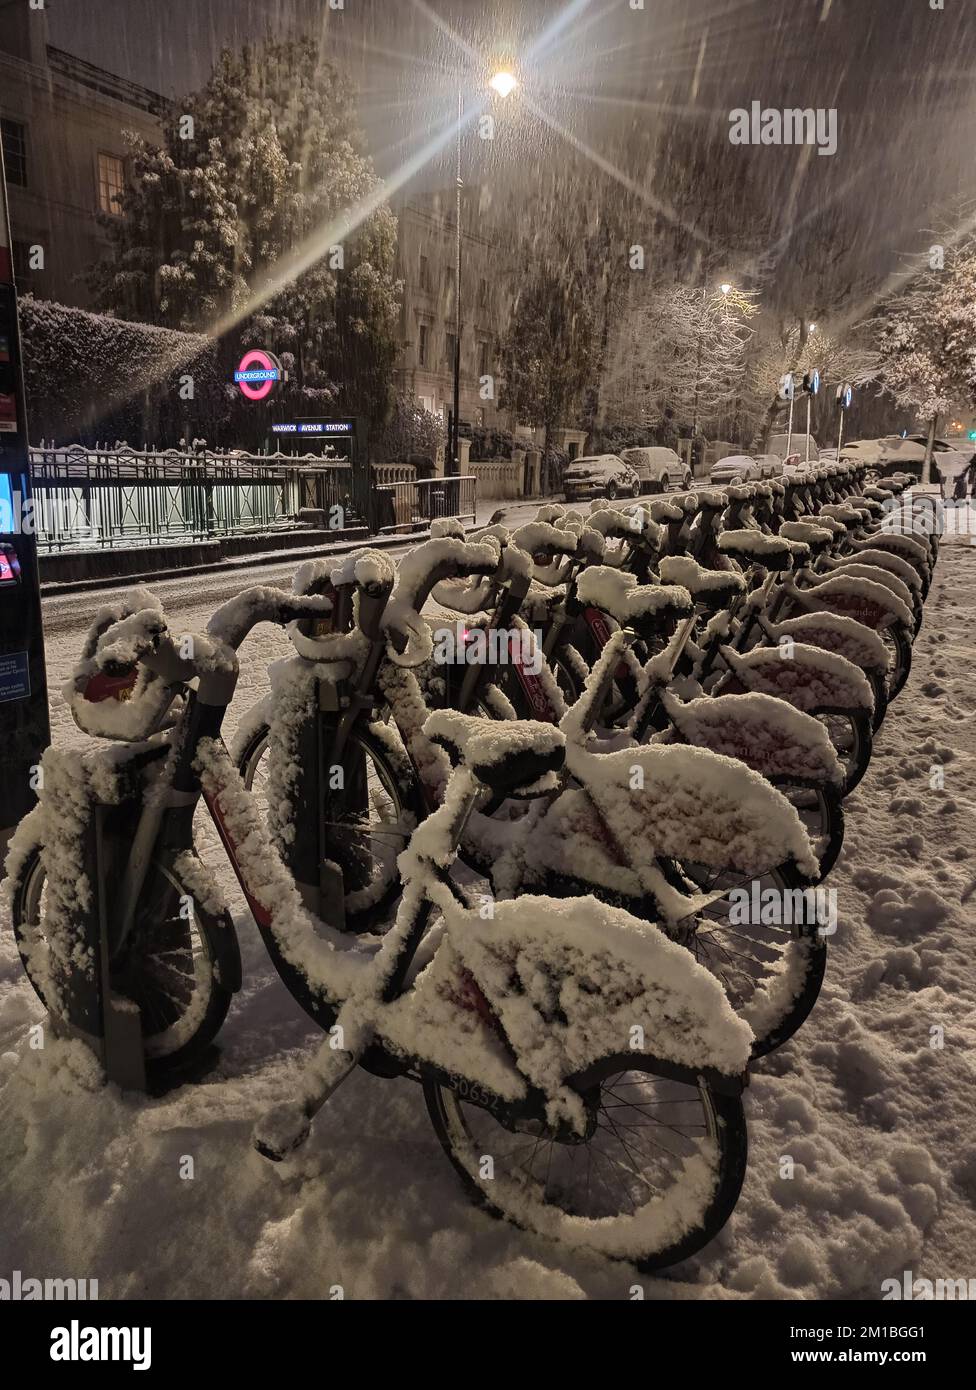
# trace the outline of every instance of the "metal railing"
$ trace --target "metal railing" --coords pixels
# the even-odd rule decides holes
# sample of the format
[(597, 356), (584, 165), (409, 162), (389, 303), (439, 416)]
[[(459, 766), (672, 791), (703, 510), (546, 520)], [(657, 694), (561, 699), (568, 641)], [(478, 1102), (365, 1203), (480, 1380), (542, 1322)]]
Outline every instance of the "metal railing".
[(301, 509), (351, 512), (352, 472), (350, 461), (314, 456), (227, 454), (91, 449), (76, 444), (65, 448), (35, 448), (30, 451), (36, 533), (40, 552), (199, 540), (293, 526)]
[(462, 520), (467, 519), (475, 520), (477, 479), (472, 475), (462, 475), (382, 484), (375, 487), (376, 505), (376, 528), (380, 533), (399, 530), (420, 529), (439, 517), (455, 516)]

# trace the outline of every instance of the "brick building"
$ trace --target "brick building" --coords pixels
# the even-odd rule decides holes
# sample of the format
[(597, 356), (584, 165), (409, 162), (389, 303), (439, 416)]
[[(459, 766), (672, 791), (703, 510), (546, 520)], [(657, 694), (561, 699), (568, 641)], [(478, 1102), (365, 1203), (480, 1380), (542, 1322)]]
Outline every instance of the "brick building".
[[(453, 369), (455, 345), (455, 261), (456, 247), (455, 194), (451, 192), (413, 193), (391, 203), (398, 220), (397, 274), (404, 284), (400, 328), (401, 346), (396, 366), (396, 385), (446, 421), (453, 399)], [(476, 189), (466, 189), (462, 210), (462, 304), (460, 410), (462, 423), (509, 426), (498, 408), (499, 375), (498, 348), (508, 322), (511, 299), (504, 282), (503, 250), (479, 217)]]

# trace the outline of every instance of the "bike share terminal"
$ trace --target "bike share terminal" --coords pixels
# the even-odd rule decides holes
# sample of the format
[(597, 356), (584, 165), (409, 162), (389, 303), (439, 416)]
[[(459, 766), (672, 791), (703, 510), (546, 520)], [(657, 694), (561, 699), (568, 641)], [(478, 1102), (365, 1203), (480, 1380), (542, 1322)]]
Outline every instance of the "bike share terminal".
[(29, 460), (29, 446), (5, 182), (0, 163), (0, 750), (0, 840), (5, 844), (14, 827), (36, 802), (36, 771), (50, 735), (37, 551)]

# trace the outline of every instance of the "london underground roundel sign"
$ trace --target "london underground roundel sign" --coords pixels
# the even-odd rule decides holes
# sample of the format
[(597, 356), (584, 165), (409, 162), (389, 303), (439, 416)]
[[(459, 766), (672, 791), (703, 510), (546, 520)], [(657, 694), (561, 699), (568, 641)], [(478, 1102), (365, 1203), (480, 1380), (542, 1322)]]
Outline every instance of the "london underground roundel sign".
[(283, 372), (280, 362), (274, 354), (262, 349), (251, 349), (244, 354), (234, 374), (234, 379), (244, 396), (251, 401), (259, 401), (267, 399), (283, 379)]

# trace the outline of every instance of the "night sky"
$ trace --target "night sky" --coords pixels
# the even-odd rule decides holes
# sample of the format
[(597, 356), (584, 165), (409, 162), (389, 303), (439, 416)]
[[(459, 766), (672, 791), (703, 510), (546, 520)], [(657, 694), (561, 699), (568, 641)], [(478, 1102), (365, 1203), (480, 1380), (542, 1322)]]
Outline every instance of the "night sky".
[[(644, 11), (631, 10), (629, 0), (484, 0), (345, 0), (344, 11), (331, 11), (324, 0), (49, 0), (51, 42), (172, 96), (202, 83), (218, 48), (264, 35), (313, 32), (361, 88), (360, 117), (378, 170), (386, 175), (451, 117), (459, 81), (468, 93), (480, 89), (478, 63), (519, 63), (524, 89), (569, 134), (629, 177), (642, 178), (632, 153), (654, 123), (709, 124), (727, 131), (729, 111), (758, 99), (763, 105), (836, 107), (840, 145), (834, 157), (810, 157), (810, 150), (765, 148), (759, 166), (763, 200), (774, 215), (789, 203), (786, 235), (796, 221), (836, 202), (857, 228), (849, 256), (883, 275), (898, 264), (899, 253), (918, 250), (935, 211), (948, 200), (976, 194), (972, 157), (976, 134), (976, 0), (945, 0), (945, 10), (930, 10), (929, 0), (644, 0)], [(570, 197), (580, 155), (521, 104), (512, 120), (506, 196), (517, 210), (520, 178), (531, 188), (535, 170), (564, 167)], [(466, 156), (472, 179), (479, 178), (479, 142), (471, 141)], [(542, 46), (538, 36), (565, 11), (568, 21)], [(430, 184), (447, 183), (447, 165), (433, 166), (425, 177)], [(456, 39), (435, 24), (426, 11), (435, 11)]]

